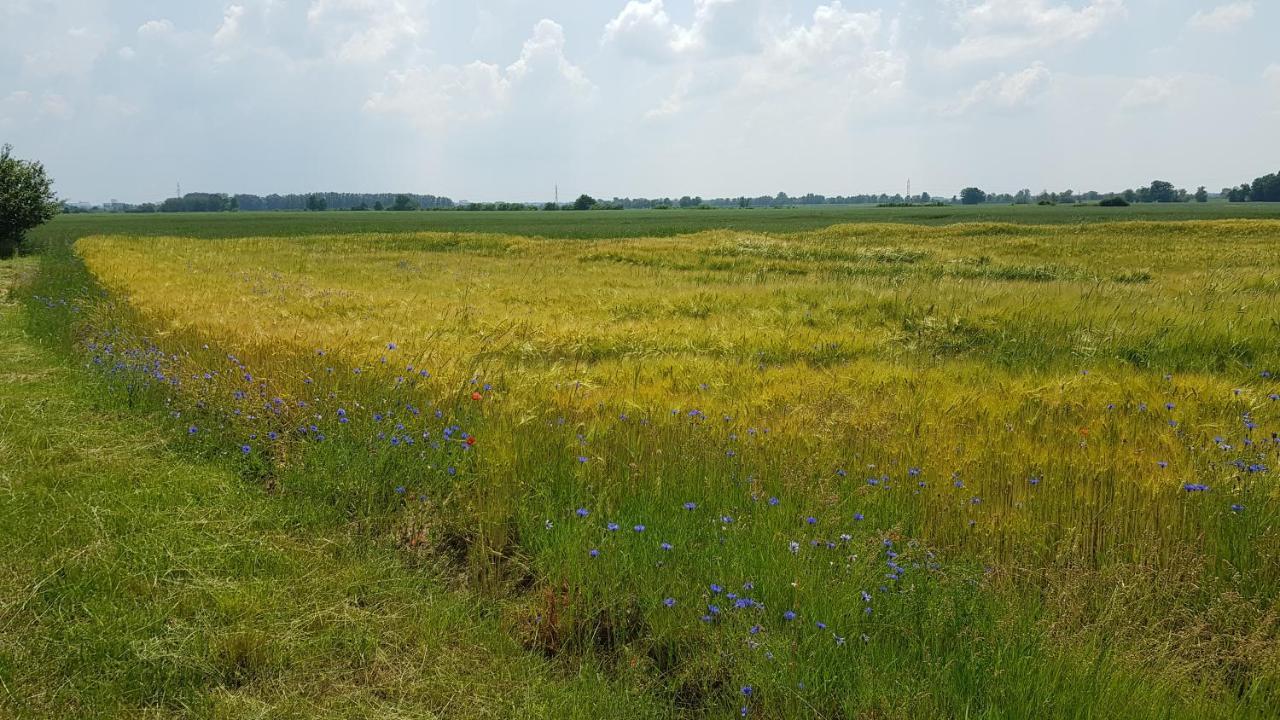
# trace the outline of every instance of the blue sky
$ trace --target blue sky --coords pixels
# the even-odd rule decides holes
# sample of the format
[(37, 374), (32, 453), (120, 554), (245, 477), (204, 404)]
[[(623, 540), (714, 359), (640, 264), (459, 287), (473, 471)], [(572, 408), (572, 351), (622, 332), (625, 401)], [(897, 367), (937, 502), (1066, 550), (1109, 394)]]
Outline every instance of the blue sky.
[(971, 183), (995, 191), (1117, 189), (1159, 179), (1216, 190), (1280, 169), (1280, 3), (1267, 1), (1105, 0), (630, 0), (261, 0), (161, 2), (157, 0), (6, 0), (0, 6), (0, 140), (46, 163), (65, 199), (139, 201), (166, 198), (174, 189), (235, 192), (413, 191), (473, 200), (546, 200), (559, 182), (562, 198), (578, 194), (647, 196), (894, 192), (906, 186), (948, 196)]

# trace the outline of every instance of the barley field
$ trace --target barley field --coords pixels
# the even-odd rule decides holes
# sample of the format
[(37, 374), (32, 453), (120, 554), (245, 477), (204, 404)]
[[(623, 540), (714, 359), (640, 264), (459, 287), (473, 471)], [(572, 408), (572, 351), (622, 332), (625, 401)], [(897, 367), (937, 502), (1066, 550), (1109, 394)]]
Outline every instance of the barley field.
[[(350, 232), (209, 239), (154, 232), (84, 236), (23, 287), (33, 329), (65, 337), (73, 357), (100, 378), (104, 403), (150, 410), (176, 452), (225, 467), (281, 504), (327, 508), (368, 542), (393, 546), (400, 561), (475, 599), (472, 623), (492, 629), (562, 678), (589, 675), (644, 699), (640, 706), (591, 712), (599, 685), (582, 690), (582, 717), (1159, 718), (1274, 717), (1280, 710), (1280, 287), (1280, 220), (917, 223), (859, 222), (792, 231), (747, 228), (615, 237), (449, 232)], [(243, 692), (258, 683), (251, 662)]]

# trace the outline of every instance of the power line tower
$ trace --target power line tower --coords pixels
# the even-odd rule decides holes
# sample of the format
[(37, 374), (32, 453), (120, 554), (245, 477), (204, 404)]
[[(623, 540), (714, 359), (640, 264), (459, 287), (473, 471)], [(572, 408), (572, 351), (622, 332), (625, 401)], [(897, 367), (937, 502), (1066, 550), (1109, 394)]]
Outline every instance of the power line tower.
[(179, 180), (176, 185), (176, 195), (175, 197), (179, 198), (183, 198), (182, 192), (182, 188)]
[(911, 181), (908, 177), (906, 189), (906, 199), (909, 203), (912, 197), (911, 192)]

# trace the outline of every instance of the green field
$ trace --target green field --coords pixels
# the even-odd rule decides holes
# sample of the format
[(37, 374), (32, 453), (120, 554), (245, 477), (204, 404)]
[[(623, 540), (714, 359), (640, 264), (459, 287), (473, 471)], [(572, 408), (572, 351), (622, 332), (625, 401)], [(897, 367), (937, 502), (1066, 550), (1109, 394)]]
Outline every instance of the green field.
[(772, 209), (659, 210), (527, 212), (442, 211), (434, 212), (283, 212), (138, 215), (65, 215), (35, 233), (36, 237), (77, 237), (88, 234), (169, 235), (196, 237), (294, 236), (333, 233), (456, 232), (501, 233), (562, 238), (591, 238), (663, 236), (721, 228), (762, 232), (794, 232), (818, 229), (839, 223), (906, 223), (936, 225), (964, 222), (1007, 222), (1027, 224), (1065, 224), (1143, 220), (1208, 220), (1233, 218), (1280, 219), (1280, 203), (1214, 203), (1138, 204), (1125, 208), (1105, 208), (1094, 205), (1027, 206), (997, 205), (902, 208), (862, 206), (808, 206)]
[(347, 213), (60, 217), (36, 234), (44, 255), (4, 269), (25, 276), (3, 310), (0, 523), (6, 530), (0, 590), (0, 704), (16, 716), (369, 717), (1273, 718), (1280, 712), (1280, 259), (1280, 207), (1210, 203), (1112, 209), (1092, 207), (857, 208), (559, 213)]

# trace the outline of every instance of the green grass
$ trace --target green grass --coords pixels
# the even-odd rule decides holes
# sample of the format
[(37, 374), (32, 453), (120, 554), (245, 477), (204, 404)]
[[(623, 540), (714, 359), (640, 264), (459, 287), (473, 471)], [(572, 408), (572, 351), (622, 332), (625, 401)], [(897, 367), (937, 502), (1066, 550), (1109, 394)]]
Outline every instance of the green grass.
[[(6, 300), (0, 306), (0, 631), (0, 716), (19, 718), (323, 717), (530, 718), (654, 716), (653, 701), (586, 666), (565, 667), (526, 652), (493, 621), (501, 606), (457, 587), (430, 564), (423, 565), (337, 516), (330, 508), (279, 497), (239, 477), (227, 462), (175, 453), (151, 410), (121, 408), (104, 395), (97, 379), (67, 366), (62, 356), (33, 342), (21, 328), (19, 308)], [(0, 288), (35, 264), (0, 263)]]
[(1115, 209), (1081, 205), (1039, 206), (990, 205), (905, 208), (879, 208), (871, 206), (810, 206), (777, 209), (653, 210), (563, 212), (281, 212), (130, 215), (121, 214), (63, 215), (33, 233), (35, 242), (94, 234), (165, 235), (202, 238), (436, 231), (514, 234), (561, 238), (593, 238), (667, 236), (720, 228), (764, 232), (796, 232), (822, 228), (839, 223), (905, 223), (939, 225), (967, 222), (1007, 222), (1027, 224), (1065, 224), (1141, 220), (1205, 220), (1235, 218), (1280, 218), (1280, 203), (1210, 203), (1147, 204)]

